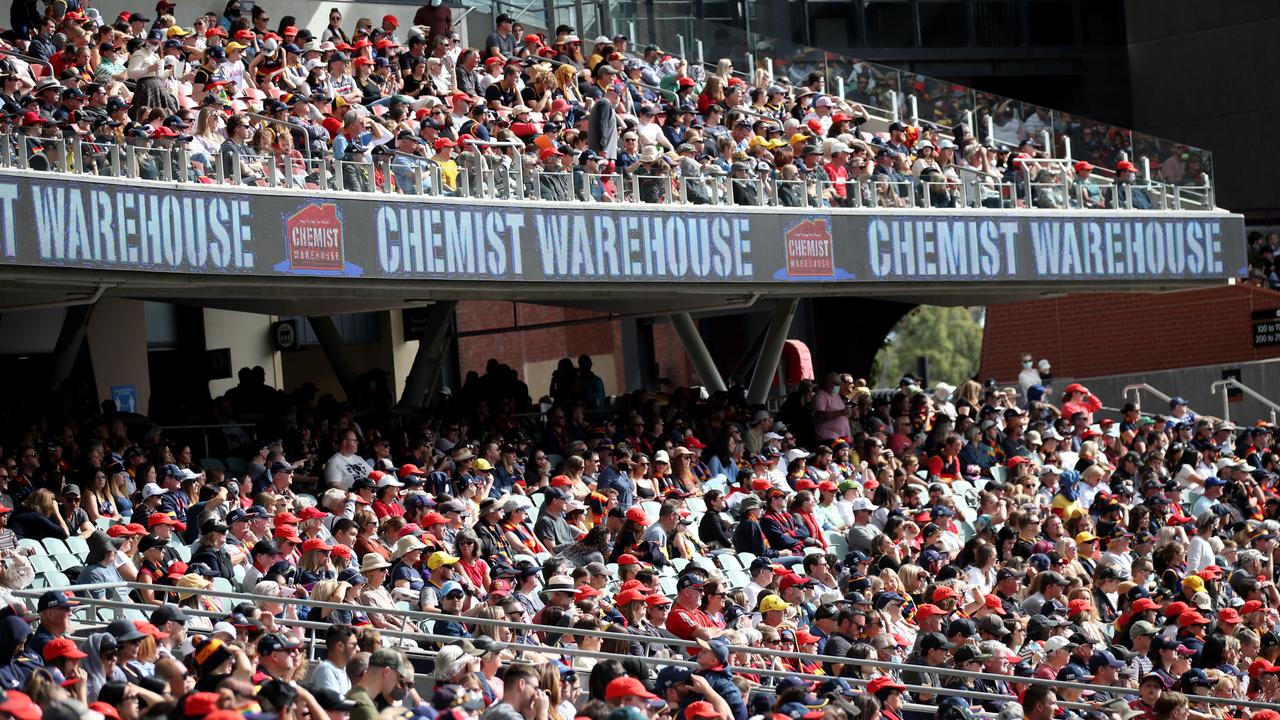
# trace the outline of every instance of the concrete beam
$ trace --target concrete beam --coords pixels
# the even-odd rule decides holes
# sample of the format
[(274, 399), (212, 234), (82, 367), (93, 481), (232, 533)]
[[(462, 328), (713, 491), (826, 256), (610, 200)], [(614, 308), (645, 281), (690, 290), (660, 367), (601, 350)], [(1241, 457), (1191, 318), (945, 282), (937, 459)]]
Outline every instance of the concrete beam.
[(691, 315), (687, 313), (675, 313), (668, 317), (701, 380), (710, 392), (719, 392), (727, 389), (718, 369), (711, 356)]
[(781, 355), (799, 302), (797, 298), (780, 299), (775, 307), (770, 323), (749, 387), (747, 397), (748, 405), (764, 404), (776, 373)]

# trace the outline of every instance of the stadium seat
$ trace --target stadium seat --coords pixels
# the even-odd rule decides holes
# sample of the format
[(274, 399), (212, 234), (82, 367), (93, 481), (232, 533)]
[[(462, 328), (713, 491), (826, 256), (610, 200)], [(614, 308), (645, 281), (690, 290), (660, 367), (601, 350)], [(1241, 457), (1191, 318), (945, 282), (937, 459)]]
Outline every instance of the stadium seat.
[(51, 555), (52, 561), (60, 571), (65, 572), (73, 568), (81, 567), (84, 564), (82, 560), (73, 554), (68, 552), (64, 552)]
[(49, 556), (43, 555), (35, 555), (28, 558), (38, 577), (41, 573), (57, 570), (57, 568)]
[(993, 481), (1001, 483), (1005, 482), (1007, 475), (1007, 468), (998, 465), (989, 468)]
[(246, 571), (244, 565), (237, 564), (233, 566), (233, 578), (236, 585), (239, 586), (243, 583)]
[(180, 559), (185, 562), (189, 562), (191, 557), (191, 549), (185, 544), (178, 543), (173, 546)]
[(62, 553), (69, 553), (70, 551), (65, 542), (60, 539), (51, 537), (43, 539), (43, 546), (51, 556)]
[(740, 552), (735, 555), (744, 569), (749, 568), (751, 564), (757, 558), (754, 554), (747, 552)]
[(726, 552), (715, 556), (719, 562), (722, 569), (727, 573), (734, 570), (740, 571), (744, 569), (740, 560), (735, 554)]
[(677, 585), (676, 578), (663, 576), (659, 578), (659, 586), (662, 594), (669, 596), (673, 596), (677, 594)]
[(98, 530), (107, 531), (114, 523), (112, 519), (107, 517), (100, 517), (96, 520), (95, 524)]
[(838, 557), (842, 557), (849, 552), (849, 548), (847, 539), (843, 534), (836, 533), (828, 538), (829, 550)]
[(225, 578), (221, 577), (213, 578), (212, 589), (222, 592), (235, 592), (235, 589), (231, 582)]
[(84, 560), (88, 555), (89, 551), (89, 547), (87, 543), (83, 538), (76, 536), (71, 536), (66, 541), (66, 546), (71, 553), (81, 560)]
[(655, 501), (645, 501), (640, 503), (641, 506), (649, 519), (650, 523), (656, 522), (661, 508), (661, 504)]
[(692, 498), (692, 497), (685, 500), (686, 507), (692, 512), (699, 515), (704, 514), (707, 510), (706, 504), (702, 498)]
[(28, 538), (24, 538), (19, 540), (18, 541), (18, 548), (30, 548), (37, 551), (37, 553), (42, 553), (46, 551), (43, 545), (40, 541)]
[(689, 565), (689, 560), (685, 558), (672, 558), (672, 564), (678, 573), (683, 572), (685, 568)]
[(726, 572), (726, 577), (731, 586), (737, 588), (745, 587), (749, 583), (750, 579), (749, 575), (745, 572), (740, 570), (730, 570)]

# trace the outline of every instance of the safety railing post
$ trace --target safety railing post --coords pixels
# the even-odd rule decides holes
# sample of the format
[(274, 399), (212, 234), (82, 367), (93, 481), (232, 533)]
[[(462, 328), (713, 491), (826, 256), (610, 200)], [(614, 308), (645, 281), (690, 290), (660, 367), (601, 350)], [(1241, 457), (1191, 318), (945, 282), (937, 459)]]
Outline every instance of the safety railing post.
[(1073, 156), (1071, 139), (1069, 135), (1063, 134), (1063, 157), (1067, 160), (1071, 160)]
[(471, 196), (468, 168), (460, 167), (458, 174), (458, 178), (459, 196), (466, 198), (472, 197)]
[(1053, 145), (1051, 133), (1047, 130), (1042, 130), (1041, 132), (1042, 142), (1045, 148), (1047, 157), (1054, 158), (1055, 147)]
[(24, 169), (28, 169), (30, 166), (30, 144), (26, 137), (19, 137), (19, 168)]
[(232, 179), (234, 185), (239, 186), (243, 184), (243, 169), (241, 159), (239, 155), (234, 153), (229, 156), (232, 158)]
[(890, 90), (888, 93), (891, 103), (891, 115), (892, 121), (896, 122), (900, 121), (900, 117), (898, 97), (898, 92), (895, 90)]
[(85, 174), (84, 163), (83, 144), (79, 136), (77, 135), (72, 138), (71, 165), (71, 171), (76, 174)]
[(334, 178), (335, 190), (340, 192), (345, 190), (345, 176), (343, 163), (345, 162), (336, 158), (334, 159)]
[(985, 130), (987, 142), (994, 144), (995, 140), (994, 135), (994, 123), (992, 115), (990, 114), (985, 116)]
[(919, 123), (918, 99), (915, 94), (911, 94), (908, 98), (909, 103), (911, 124), (918, 125)]
[(269, 187), (274, 188), (278, 187), (278, 183), (276, 163), (272, 157), (267, 164), (267, 182)]
[(835, 79), (835, 83), (837, 92), (837, 96), (843, 99), (846, 97), (845, 90), (845, 85), (843, 76), (837, 76)]

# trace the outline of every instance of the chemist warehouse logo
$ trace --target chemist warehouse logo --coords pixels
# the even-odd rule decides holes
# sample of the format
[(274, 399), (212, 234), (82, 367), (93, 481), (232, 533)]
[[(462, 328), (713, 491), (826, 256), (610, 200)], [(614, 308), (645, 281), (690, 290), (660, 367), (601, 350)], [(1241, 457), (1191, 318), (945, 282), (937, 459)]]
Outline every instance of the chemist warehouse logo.
[(308, 203), (292, 213), (284, 215), (285, 260), (274, 267), (275, 271), (298, 275), (321, 276), (360, 276), (364, 271), (358, 266), (345, 261), (344, 230), (342, 215), (336, 203)]
[(843, 280), (854, 279), (851, 274), (835, 266), (833, 238), (830, 220), (823, 218), (807, 218), (791, 225), (784, 230), (784, 239), (786, 255), (786, 267), (779, 270), (774, 277), (779, 280)]

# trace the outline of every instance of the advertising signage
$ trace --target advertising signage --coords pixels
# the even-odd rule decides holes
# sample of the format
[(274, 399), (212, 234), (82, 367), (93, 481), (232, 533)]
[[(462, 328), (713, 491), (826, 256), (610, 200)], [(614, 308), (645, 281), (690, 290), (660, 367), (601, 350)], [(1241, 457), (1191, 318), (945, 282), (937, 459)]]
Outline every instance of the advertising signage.
[(302, 194), (79, 179), (0, 173), (0, 263), (21, 266), (206, 274), (532, 282), (707, 281), (731, 283), (1024, 281), (1177, 281), (1237, 278), (1246, 262), (1242, 218), (1222, 213), (1044, 213), (1021, 211), (834, 211), (770, 208), (692, 208), (675, 206), (513, 203), (375, 195)]

